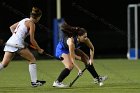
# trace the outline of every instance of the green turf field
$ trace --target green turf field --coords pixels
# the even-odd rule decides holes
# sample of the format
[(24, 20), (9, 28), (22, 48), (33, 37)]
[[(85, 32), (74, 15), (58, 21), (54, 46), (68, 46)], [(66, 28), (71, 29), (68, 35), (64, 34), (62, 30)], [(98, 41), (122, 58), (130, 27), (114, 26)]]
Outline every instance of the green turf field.
[[(97, 85), (93, 83), (93, 79), (88, 72), (89, 71), (85, 71), (81, 77), (77, 80), (71, 88), (56, 88), (52, 87), (53, 81), (56, 79), (60, 72), (63, 68), (64, 67), (62, 63), (56, 60), (41, 60), (37, 61), (38, 73), (38, 79), (45, 80), (46, 80), (47, 83), (43, 86), (34, 88), (31, 87), (30, 83), (30, 79), (28, 71), (28, 65), (25, 60), (21, 61), (11, 61), (10, 65), (5, 69), (0, 72), (0, 93), (140, 93), (140, 60), (135, 61), (131, 61), (126, 59), (95, 59), (94, 62), (95, 67), (98, 73), (102, 75), (108, 75), (108, 80), (104, 82), (104, 86), (100, 87)], [(77, 75), (77, 70), (74, 68), (70, 75), (64, 80), (64, 84), (69, 84)], [(81, 68), (84, 68), (83, 64), (82, 64), (78, 61), (76, 61), (80, 63)]]

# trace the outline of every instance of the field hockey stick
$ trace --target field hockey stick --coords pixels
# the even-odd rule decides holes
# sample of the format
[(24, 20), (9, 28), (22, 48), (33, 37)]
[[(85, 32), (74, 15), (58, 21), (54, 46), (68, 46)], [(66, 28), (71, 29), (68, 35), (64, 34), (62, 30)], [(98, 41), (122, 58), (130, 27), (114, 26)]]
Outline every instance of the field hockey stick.
[[(58, 58), (49, 54), (48, 53), (44, 51), (42, 54), (50, 57), (57, 60), (63, 60), (63, 57)], [(32, 45), (31, 44), (28, 46), (36, 50), (36, 48)]]
[(58, 60), (63, 60), (63, 57), (58, 58), (53, 56), (49, 54), (44, 51), (45, 52), (41, 53), (52, 58)]
[[(75, 79), (70, 83), (69, 87), (73, 87), (72, 86), (75, 82), (81, 75), (77, 75)], [(82, 71), (82, 74), (87, 68), (86, 66)]]
[[(0, 44), (0, 46), (6, 45), (19, 48), (25, 48), (25, 46), (23, 45), (11, 44), (10, 43), (6, 44), (4, 44), (6, 43), (1, 41)], [(49, 54), (44, 51), (42, 54), (43, 54), (50, 57), (54, 59), (61, 60), (63, 60), (63, 57), (58, 58), (53, 56)], [(29, 47), (36, 50), (36, 47), (32, 46), (34, 45), (28, 44), (26, 42), (26, 46), (30, 46)], [(0, 40), (1, 40), (1, 39), (0, 38)]]

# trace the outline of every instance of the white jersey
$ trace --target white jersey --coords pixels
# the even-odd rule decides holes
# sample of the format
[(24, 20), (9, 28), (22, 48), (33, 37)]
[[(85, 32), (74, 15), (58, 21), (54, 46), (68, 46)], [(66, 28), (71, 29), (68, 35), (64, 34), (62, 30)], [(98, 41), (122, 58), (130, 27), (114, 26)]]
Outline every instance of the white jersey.
[(17, 49), (13, 49), (13, 51), (10, 50), (12, 49), (8, 50), (10, 49), (6, 47), (16, 48), (20, 49), (18, 48), (24, 48), (25, 46), (25, 40), (24, 42), (25, 38), (29, 35), (29, 32), (25, 24), (25, 21), (30, 20), (29, 18), (24, 18), (26, 19), (21, 20), (18, 24), (15, 30), (14, 31), (14, 32), (11, 37), (10, 37), (6, 43), (6, 45), (4, 49), (4, 51), (16, 52), (14, 51), (16, 50), (17, 52)]

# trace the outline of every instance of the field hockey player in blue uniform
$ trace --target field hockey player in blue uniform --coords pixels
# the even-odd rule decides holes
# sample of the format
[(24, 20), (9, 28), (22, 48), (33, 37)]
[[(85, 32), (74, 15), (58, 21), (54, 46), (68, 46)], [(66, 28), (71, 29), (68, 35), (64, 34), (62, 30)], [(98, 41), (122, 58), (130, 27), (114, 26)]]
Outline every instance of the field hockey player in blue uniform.
[[(66, 87), (68, 86), (62, 83), (64, 82), (62, 82), (70, 73), (74, 66), (78, 69), (78, 75), (82, 75), (82, 71), (78, 65), (78, 64), (75, 63), (75, 59), (81, 60), (85, 65), (87, 68), (87, 69), (92, 76), (93, 78), (95, 83), (99, 84), (99, 86), (102, 86), (104, 81), (107, 79), (107, 76), (102, 76), (98, 75), (98, 74), (95, 69), (93, 65), (94, 51), (94, 47), (90, 40), (87, 36), (87, 31), (83, 28), (77, 27), (73, 27), (69, 25), (65, 22), (61, 25), (60, 29), (61, 28), (63, 34), (56, 48), (56, 57), (60, 58), (61, 57), (63, 58), (62, 63), (63, 63), (65, 67), (61, 72), (57, 79), (54, 81), (53, 86), (54, 87)], [(79, 48), (79, 44), (82, 43), (83, 43), (87, 45), (90, 50), (90, 56), (89, 56), (80, 49)]]

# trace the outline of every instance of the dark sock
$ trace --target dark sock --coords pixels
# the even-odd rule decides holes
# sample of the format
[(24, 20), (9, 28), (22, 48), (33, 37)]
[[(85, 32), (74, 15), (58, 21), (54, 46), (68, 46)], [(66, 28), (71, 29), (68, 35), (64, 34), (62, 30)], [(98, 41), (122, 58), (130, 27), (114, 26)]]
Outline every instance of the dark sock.
[(67, 68), (65, 68), (60, 74), (57, 80), (58, 82), (62, 82), (70, 73), (70, 70)]
[(87, 69), (93, 77), (98, 79), (99, 77), (99, 76), (96, 71), (93, 65), (89, 65), (88, 64)]

